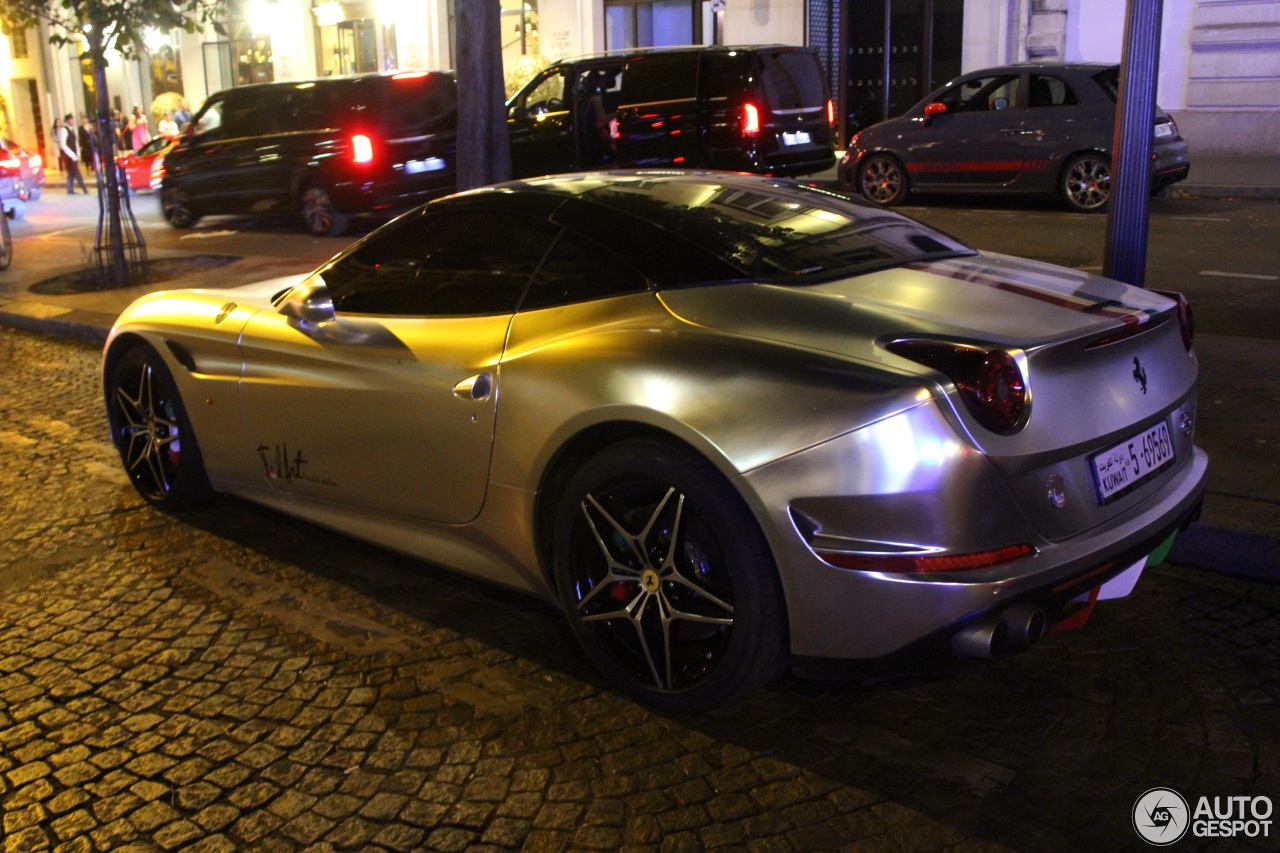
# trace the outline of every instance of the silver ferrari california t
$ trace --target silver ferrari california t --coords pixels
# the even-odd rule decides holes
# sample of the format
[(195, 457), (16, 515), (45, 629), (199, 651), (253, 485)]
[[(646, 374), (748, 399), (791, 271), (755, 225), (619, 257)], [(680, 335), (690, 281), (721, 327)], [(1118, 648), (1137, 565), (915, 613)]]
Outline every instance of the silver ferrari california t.
[(837, 660), (879, 665), (938, 650), (982, 657), (1035, 642), (1049, 626), (1085, 615), (1098, 599), (1126, 594), (1148, 558), (1198, 513), (1208, 460), (1193, 443), (1197, 365), (1186, 302), (1070, 269), (976, 251), (911, 219), (813, 187), (767, 178), (704, 172), (622, 172), (569, 175), (510, 183), (442, 198), (391, 221), (312, 273), (241, 288), (161, 292), (141, 298), (119, 317), (103, 353), (105, 399), (113, 441), (138, 492), (161, 509), (182, 509), (224, 492), (559, 604), (590, 660), (623, 691), (666, 710), (707, 709), (790, 670), (821, 673)]

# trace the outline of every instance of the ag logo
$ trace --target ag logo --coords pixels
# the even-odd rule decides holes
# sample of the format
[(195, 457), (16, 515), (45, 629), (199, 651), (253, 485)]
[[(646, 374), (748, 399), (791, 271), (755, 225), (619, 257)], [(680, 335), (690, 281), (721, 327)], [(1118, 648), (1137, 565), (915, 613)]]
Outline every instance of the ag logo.
[(1179, 793), (1167, 788), (1154, 788), (1149, 790), (1138, 799), (1133, 808), (1132, 821), (1135, 830), (1144, 841), (1156, 846), (1166, 846), (1178, 842), (1187, 832), (1190, 817), (1187, 802)]

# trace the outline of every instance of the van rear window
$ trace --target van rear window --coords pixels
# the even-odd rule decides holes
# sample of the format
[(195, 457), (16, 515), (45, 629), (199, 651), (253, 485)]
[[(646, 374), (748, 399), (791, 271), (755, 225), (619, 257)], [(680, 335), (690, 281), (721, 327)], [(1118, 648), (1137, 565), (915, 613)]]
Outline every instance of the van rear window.
[(455, 79), (451, 74), (432, 72), (423, 75), (405, 74), (380, 78), (375, 90), (382, 103), (370, 105), (385, 124), (385, 132), (389, 138), (398, 138), (419, 136), (453, 129), (457, 107)]
[(771, 111), (820, 107), (825, 106), (826, 94), (821, 69), (815, 55), (802, 51), (783, 51), (774, 53), (760, 52), (761, 73), (760, 77), (766, 105)]

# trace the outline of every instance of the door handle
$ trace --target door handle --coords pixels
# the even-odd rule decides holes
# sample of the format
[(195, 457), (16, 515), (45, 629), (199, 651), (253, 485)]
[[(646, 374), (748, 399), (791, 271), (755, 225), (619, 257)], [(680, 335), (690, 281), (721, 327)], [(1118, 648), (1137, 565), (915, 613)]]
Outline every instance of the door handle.
[(1001, 135), (1035, 135), (1037, 131), (1010, 128), (1000, 130)]
[(492, 390), (492, 380), (488, 373), (480, 373), (458, 382), (453, 389), (453, 394), (459, 398), (477, 401), (483, 401), (488, 399)]

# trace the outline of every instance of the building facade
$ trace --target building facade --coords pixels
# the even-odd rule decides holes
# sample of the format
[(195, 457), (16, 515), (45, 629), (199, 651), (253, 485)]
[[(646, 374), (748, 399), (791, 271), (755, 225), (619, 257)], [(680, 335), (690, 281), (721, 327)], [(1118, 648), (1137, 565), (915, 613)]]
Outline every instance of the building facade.
[[(1124, 6), (1111, 0), (498, 0), (502, 6), (503, 53), (511, 88), (548, 60), (579, 54), (656, 45), (789, 43), (814, 46), (826, 64), (844, 138), (863, 126), (900, 113), (938, 85), (962, 72), (1026, 59), (1119, 62), (1123, 48)], [(299, 80), (372, 71), (452, 68), (456, 46), (454, 0), (233, 0), (222, 36), (212, 31), (155, 33), (143, 61), (111, 61), (107, 80), (113, 105), (127, 112), (134, 104), (149, 105), (162, 92), (176, 92), (196, 107), (213, 91), (254, 82)], [(1280, 153), (1280, 0), (1164, 0), (1158, 100), (1174, 117), (1197, 153)], [(28, 30), (0, 40), (0, 80), (5, 80), (2, 123), (5, 134), (26, 146), (49, 150), (53, 116), (90, 111), (95, 101), (91, 74), (71, 49), (50, 47), (46, 31)]]

